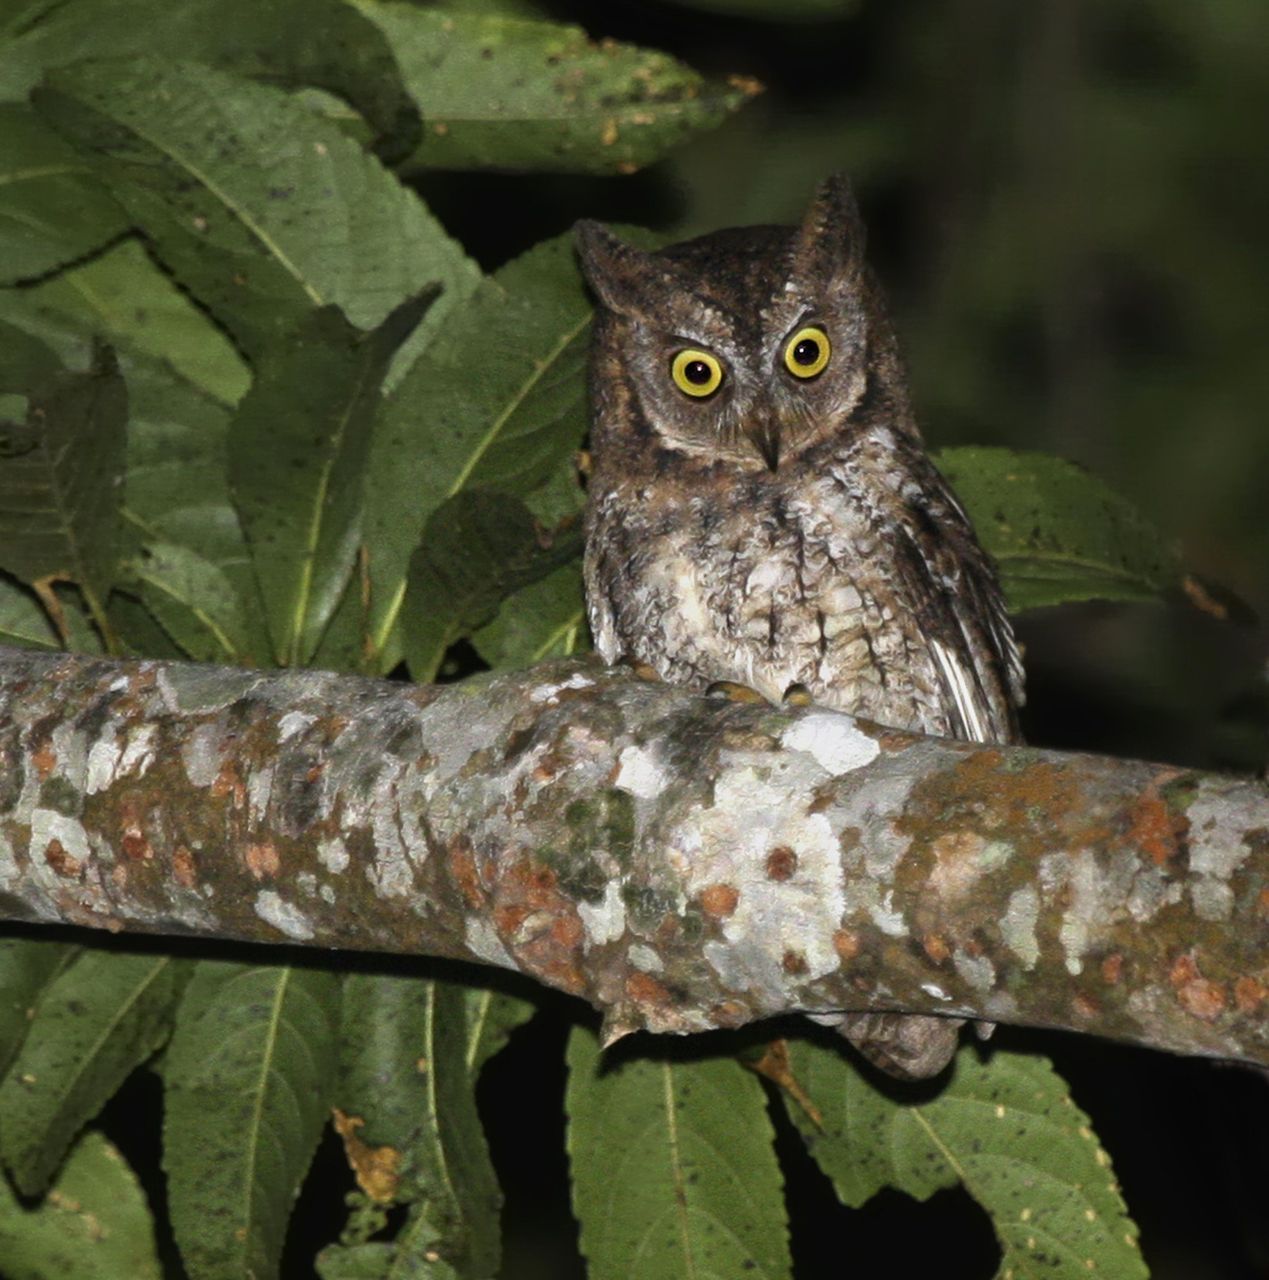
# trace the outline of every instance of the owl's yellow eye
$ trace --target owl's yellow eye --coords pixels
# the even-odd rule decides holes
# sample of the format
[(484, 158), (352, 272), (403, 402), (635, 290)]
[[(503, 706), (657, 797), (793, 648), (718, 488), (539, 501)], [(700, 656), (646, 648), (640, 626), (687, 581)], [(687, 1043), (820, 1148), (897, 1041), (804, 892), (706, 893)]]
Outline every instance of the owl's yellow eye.
[(677, 354), (672, 361), (671, 376), (677, 388), (684, 393), (695, 398), (702, 398), (712, 395), (723, 382), (723, 370), (721, 364), (712, 354), (696, 349), (685, 349)]
[(789, 339), (784, 352), (784, 361), (786, 369), (795, 376), (802, 379), (808, 379), (817, 376), (827, 365), (831, 355), (831, 346), (827, 333), (817, 326), (804, 326)]

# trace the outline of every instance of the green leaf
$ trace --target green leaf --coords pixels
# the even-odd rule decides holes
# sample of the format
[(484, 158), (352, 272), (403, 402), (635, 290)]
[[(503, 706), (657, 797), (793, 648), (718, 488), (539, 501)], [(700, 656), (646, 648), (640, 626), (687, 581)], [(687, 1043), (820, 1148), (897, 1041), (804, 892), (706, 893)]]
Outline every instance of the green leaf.
[(131, 581), (150, 613), (186, 656), (201, 661), (251, 665), (253, 646), (242, 599), (224, 569), (185, 546), (157, 542), (147, 544), (127, 568)]
[(191, 1280), (265, 1280), (276, 1275), (287, 1220), (328, 1114), (336, 1075), (338, 988), (334, 974), (313, 970), (206, 961), (199, 964), (180, 1008), (163, 1068), (165, 1085), (164, 1157), (173, 1230)]
[(399, 1234), (398, 1239), (409, 1241), (405, 1250), (398, 1243), (376, 1242), (331, 1246), (323, 1250), (316, 1259), (316, 1268), (321, 1280), (465, 1280), (465, 1276), (442, 1259), (436, 1247), (440, 1237), (432, 1228), (415, 1226), (422, 1214), (414, 1213)]
[(529, 1021), (537, 1013), (537, 1006), (529, 1001), (488, 988), (465, 987), (464, 991), (465, 999), (467, 1040), (465, 1054), (467, 1068), (473, 1083), (477, 1080), (484, 1064), (504, 1047), (513, 1030)]
[(720, 124), (760, 89), (755, 82), (736, 78), (729, 82), (710, 81), (664, 53), (609, 41), (594, 43), (580, 27), (487, 14), (461, 13), (403, 3), (361, 2), (363, 9), (385, 32), (426, 122), (421, 144), (408, 163), (415, 166), (451, 169), (481, 168), (582, 173), (628, 173), (655, 161), (676, 144)]
[(227, 407), (237, 403), (250, 383), (249, 368), (220, 328), (157, 266), (137, 240), (129, 239), (90, 261), (22, 292), (27, 312), (44, 313), (59, 323), (64, 332), (87, 338), (99, 333), (118, 349), (131, 387), (132, 356), (165, 362), (182, 381), (191, 384)]
[(597, 1039), (589, 1030), (573, 1031), (568, 1050), (569, 1077), (566, 1102), (574, 1206), (591, 1280), (696, 1280), (700, 1277), (785, 1277), (791, 1274), (781, 1177), (772, 1146), (773, 1134), (760, 1081), (732, 1058), (712, 1058), (690, 1061), (631, 1059), (601, 1071)]
[(33, 1209), (23, 1205), (0, 1179), (0, 1252), (6, 1280), (54, 1280), (61, 1277), (85, 1280), (161, 1280), (163, 1273), (158, 1257), (149, 1207), (137, 1178), (116, 1147), (98, 1132), (87, 1132), (72, 1151), (61, 1174), (45, 1200)]
[(413, 679), (421, 684), (435, 680), (448, 646), (492, 620), (500, 604), (512, 593), (582, 554), (582, 531), (576, 523), (553, 534), (543, 530), (523, 503), (510, 496), (481, 489), (461, 492), (433, 513), (425, 530), (422, 543), (411, 560), (403, 614), (406, 659)]
[(0, 284), (35, 278), (94, 250), (125, 231), (129, 225), (123, 211), (102, 186), (81, 155), (38, 118), (26, 104), (0, 103)]
[(72, 580), (83, 589), (95, 616), (115, 578), (119, 520), (118, 507), (124, 467), (126, 392), (114, 355), (107, 347), (95, 350), (92, 368), (84, 373), (58, 372), (30, 392), (25, 425), (12, 424), (0, 455), (0, 567), (31, 585), (55, 578)]
[(393, 135), (396, 147), (408, 149), (417, 141), (418, 114), (402, 83), (393, 55), (375, 25), (340, 0), (193, 0), (66, 0), (0, 43), (0, 98), (24, 98), (46, 71), (87, 57), (119, 59), (147, 55), (213, 64), (274, 83), (319, 86), (352, 102), (384, 134)]
[(26, 393), (63, 371), (62, 363), (52, 349), (38, 337), (13, 324), (1, 323), (0, 328), (0, 393), (19, 396), (23, 403), (22, 412), (25, 412)]
[(61, 647), (60, 639), (48, 615), (31, 590), (5, 576), (0, 576), (0, 643), (23, 647), (57, 649)]
[(786, 1097), (786, 1104), (810, 1151), (846, 1205), (857, 1206), (888, 1185), (923, 1200), (940, 1188), (960, 1183), (990, 1216), (1003, 1253), (999, 1277), (1074, 1280), (1093, 1274), (1127, 1280), (1148, 1275), (1107, 1157), (1062, 1080), (1042, 1057), (994, 1052), (984, 1063), (970, 1047), (958, 1053), (951, 1077), (931, 1101), (906, 1107), (878, 1092), (834, 1049), (801, 1040), (790, 1042), (790, 1064), (794, 1078), (819, 1114), (819, 1125)]
[(344, 978), (341, 1108), (364, 1121), (356, 1137), (373, 1147), (390, 1147), (400, 1155), (394, 1198), (399, 1202), (419, 1202), (425, 1210), (398, 1239), (394, 1275), (411, 1275), (406, 1259), (422, 1262), (430, 1249), (466, 1275), (491, 1277), (498, 1269), (500, 1195), (475, 1107), (475, 1077), (469, 1065), (465, 988), (455, 984), (390, 976), (354, 974)]
[(1068, 461), (1044, 454), (983, 447), (965, 447), (944, 450), (933, 458), (964, 505), (983, 544), (998, 562), (1009, 603), (1013, 611), (1087, 599), (1147, 600), (1179, 582), (1180, 571), (1173, 552), (1160, 533), (1105, 482)]
[(586, 610), (580, 564), (571, 564), (559, 568), (540, 581), (523, 588), (506, 599), (494, 620), (473, 635), (473, 644), (493, 669), (508, 669), (527, 666), (552, 657), (561, 657), (585, 651), (589, 646)]
[(373, 443), (367, 482), (366, 540), (370, 555), (372, 643), (386, 672), (401, 656), (394, 638), (399, 623), (408, 562), (427, 520), (442, 502), (470, 486), (498, 489), (524, 497), (571, 464), (586, 430), (585, 373), (591, 308), (572, 252), (571, 237), (563, 236), (544, 242), (499, 270), (456, 312), (392, 393)]
[(230, 483), (266, 606), (276, 659), (284, 665), (300, 665), (312, 656), (349, 580), (360, 536), (363, 489), (372, 428), (380, 408), (382, 384), (392, 357), (436, 297), (433, 289), (395, 310), (374, 333), (364, 334), (350, 325), (336, 308), (323, 308), (304, 318), (293, 332), (261, 354), (252, 388), (243, 399), (231, 425), (228, 444)]
[(62, 943), (33, 939), (8, 938), (0, 940), (0, 1076), (5, 1072), (20, 1048), (29, 1030), (34, 1009), (43, 993), (54, 979), (78, 955), (78, 948)]
[(412, 193), (333, 125), (318, 118), (278, 90), (244, 81), (203, 65), (145, 57), (125, 61), (87, 62), (52, 73), (32, 97), (37, 107), (61, 132), (99, 160), (102, 178), (150, 240), (162, 261), (252, 357), (284, 337), (314, 308), (336, 304), (358, 328), (375, 328), (398, 305), (433, 283), (447, 291), (416, 334), (416, 351), (480, 277), (477, 269)]
[(0, 1151), (20, 1190), (27, 1194), (42, 1193), (77, 1133), (113, 1094), (132, 1070), (150, 1057), (168, 1035), (174, 1001), (179, 992), (180, 966), (168, 957), (85, 951), (52, 981), (39, 1002), (33, 1023), (14, 1063), (0, 1087)]

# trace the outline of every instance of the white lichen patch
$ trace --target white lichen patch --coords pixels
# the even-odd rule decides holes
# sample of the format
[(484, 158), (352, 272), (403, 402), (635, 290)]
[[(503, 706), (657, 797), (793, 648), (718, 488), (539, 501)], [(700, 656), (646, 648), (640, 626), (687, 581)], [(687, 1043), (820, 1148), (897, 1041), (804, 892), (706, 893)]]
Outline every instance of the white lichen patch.
[(271, 764), (257, 766), (250, 773), (247, 783), (247, 794), (250, 818), (254, 822), (261, 822), (264, 818), (271, 798), (276, 766)]
[(219, 775), (223, 764), (221, 752), (223, 737), (223, 727), (214, 721), (195, 727), (185, 739), (180, 748), (182, 761), (188, 779), (195, 787), (204, 788), (212, 785)]
[(578, 913), (585, 929), (588, 946), (602, 945), (613, 941), (620, 937), (626, 928), (626, 909), (622, 899), (620, 882), (614, 879), (607, 882), (603, 899), (598, 903), (578, 902)]
[(953, 964), (958, 974), (965, 983), (980, 993), (985, 993), (994, 987), (996, 980), (996, 971), (994, 966), (986, 956), (972, 956), (959, 949), (953, 953)]
[(1218, 791), (1214, 793), (1201, 792), (1189, 807), (1190, 841), (1191, 896), (1196, 914), (1205, 921), (1220, 922), (1230, 919), (1236, 897), (1229, 881), (1250, 857), (1251, 849), (1244, 839), (1244, 815)]
[(811, 712), (803, 716), (781, 736), (785, 749), (809, 753), (824, 771), (835, 776), (860, 768), (875, 760), (880, 753), (880, 746), (876, 741), (861, 731), (852, 719), (839, 713), (825, 712)]
[(1001, 922), (1002, 936), (1007, 946), (1028, 970), (1034, 966), (1039, 958), (1039, 947), (1036, 932), (1039, 909), (1039, 896), (1034, 886), (1025, 886), (1018, 889), (1010, 896)]
[(158, 732), (157, 726), (152, 723), (139, 725), (130, 730), (122, 747), (113, 737), (98, 739), (89, 750), (86, 766), (85, 783), (85, 794), (95, 794), (108, 788), (119, 778), (133, 774), (142, 777), (154, 762), (155, 754), (154, 742)]
[(314, 930), (306, 915), (293, 904), (286, 902), (275, 890), (263, 890), (257, 893), (253, 909), (260, 918), (288, 937), (298, 941), (308, 941), (314, 937)]
[(91, 796), (107, 789), (114, 780), (121, 755), (121, 749), (113, 739), (99, 739), (90, 749), (87, 762), (85, 781), (85, 793)]
[(296, 885), (302, 895), (306, 897), (312, 897), (316, 895), (317, 889), (317, 883), (316, 876), (310, 872), (301, 872), (296, 877)]
[(346, 846), (342, 838), (338, 835), (321, 841), (317, 848), (317, 854), (320, 864), (331, 873), (335, 875), (341, 874), (349, 865), (350, 857)]
[(500, 967), (513, 969), (517, 967), (513, 958), (503, 944), (492, 922), (483, 917), (469, 916), (465, 923), (465, 943), (474, 956), (490, 964)]
[(38, 808), (32, 811), (30, 845), (37, 867), (47, 861), (46, 852), (55, 840), (66, 854), (82, 863), (89, 859), (91, 851), (85, 830), (77, 819), (50, 809)]
[(654, 949), (644, 944), (637, 944), (631, 946), (627, 953), (630, 963), (639, 970), (646, 973), (658, 973), (664, 969), (664, 964), (661, 958)]
[(663, 791), (668, 781), (665, 771), (654, 751), (637, 745), (631, 745), (622, 750), (618, 759), (618, 771), (613, 785), (642, 799), (653, 799)]
[(562, 691), (573, 689), (583, 689), (593, 687), (595, 682), (592, 678), (580, 672), (575, 672), (563, 681), (548, 684), (532, 691), (529, 699), (535, 703), (554, 701)]
[(936, 984), (931, 982), (921, 983), (921, 990), (932, 997), (939, 1000), (946, 1001), (951, 998), (943, 989)]
[(302, 732), (315, 722), (316, 716), (296, 710), (290, 712), (283, 716), (279, 723), (278, 732), (278, 742), (282, 744), (297, 734)]

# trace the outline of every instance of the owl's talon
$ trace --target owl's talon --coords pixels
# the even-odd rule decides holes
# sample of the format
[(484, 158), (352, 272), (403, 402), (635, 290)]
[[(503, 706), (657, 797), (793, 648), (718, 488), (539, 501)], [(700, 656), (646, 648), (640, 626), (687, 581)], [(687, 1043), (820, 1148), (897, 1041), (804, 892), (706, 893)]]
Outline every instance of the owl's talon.
[(649, 664), (628, 656), (622, 656), (619, 660), (620, 665), (630, 669), (635, 676), (642, 680), (649, 682), (660, 682), (661, 678), (656, 669)]
[(726, 680), (711, 682), (705, 692), (707, 698), (737, 703), (763, 703), (767, 701), (759, 692), (744, 684)]
[(813, 705), (813, 697), (806, 685), (799, 682), (788, 686), (784, 692), (781, 703), (786, 706), (801, 707), (808, 707)]

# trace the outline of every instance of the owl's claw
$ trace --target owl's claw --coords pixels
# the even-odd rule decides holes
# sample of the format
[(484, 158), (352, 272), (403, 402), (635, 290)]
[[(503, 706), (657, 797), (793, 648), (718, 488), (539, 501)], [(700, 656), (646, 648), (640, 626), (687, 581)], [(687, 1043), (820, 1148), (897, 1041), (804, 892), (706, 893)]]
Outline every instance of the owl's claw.
[(748, 686), (740, 683), (726, 680), (711, 682), (704, 692), (707, 698), (739, 703), (763, 703), (767, 701), (759, 692)]
[(792, 683), (785, 691), (782, 698), (782, 704), (786, 706), (801, 707), (808, 707), (813, 705), (813, 698), (809, 689), (803, 683)]
[(650, 682), (660, 682), (661, 678), (656, 669), (649, 664), (633, 658), (624, 654), (619, 660), (620, 665), (629, 668), (635, 676), (642, 680)]

